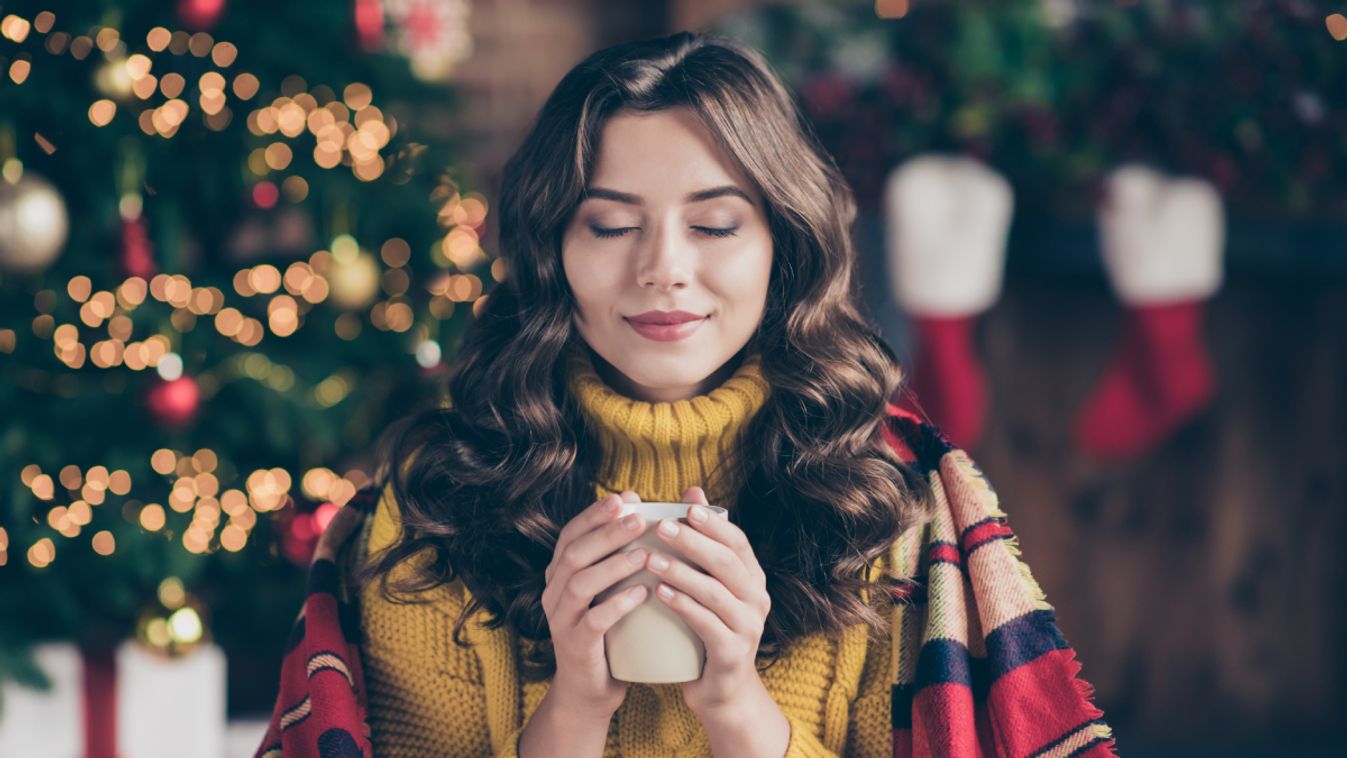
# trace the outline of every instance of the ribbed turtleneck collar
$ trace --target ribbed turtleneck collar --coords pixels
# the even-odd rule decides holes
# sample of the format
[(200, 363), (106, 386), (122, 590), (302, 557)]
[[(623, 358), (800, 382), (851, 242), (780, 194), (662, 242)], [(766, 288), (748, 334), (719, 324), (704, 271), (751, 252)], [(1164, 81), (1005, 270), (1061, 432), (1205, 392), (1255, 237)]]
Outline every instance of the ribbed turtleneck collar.
[[(771, 391), (760, 370), (760, 355), (750, 352), (732, 375), (719, 386), (700, 396), (671, 402), (648, 402), (627, 397), (607, 385), (596, 371), (587, 346), (568, 351), (568, 385), (600, 441), (604, 454), (597, 476), (595, 499), (630, 488), (646, 501), (679, 502), (688, 486), (702, 486), (711, 503), (732, 508), (731, 495), (739, 488), (732, 478), (731, 456), (737, 455), (736, 435), (764, 404)], [(715, 474), (719, 462), (725, 474)]]

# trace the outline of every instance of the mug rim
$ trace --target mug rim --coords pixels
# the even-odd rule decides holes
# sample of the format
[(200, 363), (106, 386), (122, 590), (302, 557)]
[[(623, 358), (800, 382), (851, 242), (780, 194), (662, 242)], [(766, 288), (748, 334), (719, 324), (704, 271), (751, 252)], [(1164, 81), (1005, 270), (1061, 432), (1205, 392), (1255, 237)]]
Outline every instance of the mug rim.
[[(624, 501), (618, 517), (624, 516), (634, 512), (639, 512), (645, 520), (650, 521), (673, 518), (686, 519), (687, 510), (692, 505), (701, 505), (697, 503), (657, 501), (648, 501), (628, 502)], [(728, 512), (725, 507), (716, 505), (702, 505), (704, 507), (722, 516), (727, 516)]]

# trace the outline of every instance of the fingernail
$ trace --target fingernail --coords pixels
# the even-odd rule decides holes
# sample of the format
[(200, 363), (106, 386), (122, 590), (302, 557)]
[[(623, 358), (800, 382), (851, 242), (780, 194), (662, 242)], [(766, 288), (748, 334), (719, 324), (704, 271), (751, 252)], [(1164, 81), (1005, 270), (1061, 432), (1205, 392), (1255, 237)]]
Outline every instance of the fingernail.
[(644, 550), (639, 548), (628, 552), (627, 555), (627, 560), (634, 565), (640, 565), (645, 559), (646, 555)]
[(626, 530), (634, 530), (638, 528), (640, 522), (640, 518), (639, 514), (629, 514), (623, 518), (623, 525)]
[(660, 524), (659, 529), (660, 533), (670, 537), (675, 536), (678, 531), (678, 526), (672, 521), (665, 520)]
[(665, 585), (662, 584), (658, 586), (657, 591), (661, 596), (667, 599), (673, 599), (674, 593), (672, 589)]
[(669, 567), (669, 563), (667, 559), (660, 555), (653, 555), (650, 560), (650, 564), (653, 569), (661, 571), (666, 569)]
[(691, 521), (699, 523), (706, 521), (706, 512), (701, 506), (694, 505), (689, 508), (688, 517)]

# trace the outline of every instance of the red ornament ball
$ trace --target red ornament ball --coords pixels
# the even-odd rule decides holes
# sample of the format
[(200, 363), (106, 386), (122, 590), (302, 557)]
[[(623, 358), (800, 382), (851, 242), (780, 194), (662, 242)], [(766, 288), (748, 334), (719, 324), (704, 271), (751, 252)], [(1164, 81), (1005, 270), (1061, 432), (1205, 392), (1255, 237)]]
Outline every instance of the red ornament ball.
[(155, 421), (164, 427), (175, 428), (188, 425), (195, 419), (200, 407), (200, 393), (196, 382), (190, 377), (184, 376), (174, 380), (157, 382), (147, 393), (146, 404)]
[(179, 0), (178, 12), (184, 24), (189, 28), (197, 30), (204, 30), (213, 27), (219, 20), (225, 8), (226, 0)]

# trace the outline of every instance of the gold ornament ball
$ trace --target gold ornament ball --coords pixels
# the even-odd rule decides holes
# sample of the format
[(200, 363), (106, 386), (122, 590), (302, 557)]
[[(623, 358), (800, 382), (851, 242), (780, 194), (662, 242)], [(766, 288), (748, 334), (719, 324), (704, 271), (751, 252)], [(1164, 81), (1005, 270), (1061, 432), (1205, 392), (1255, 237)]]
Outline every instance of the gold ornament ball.
[(136, 627), (136, 640), (142, 647), (166, 658), (176, 658), (186, 655), (211, 638), (207, 627), (208, 609), (196, 597), (185, 590), (181, 581), (175, 577), (170, 577), (161, 582), (156, 598), (144, 607), (138, 615)]
[(55, 186), (45, 179), (31, 172), (25, 172), (14, 184), (0, 177), (0, 270), (21, 273), (35, 272), (45, 269), (57, 258), (66, 241), (69, 229), (69, 219), (64, 199)]
[(335, 256), (332, 267), (328, 273), (331, 300), (338, 306), (349, 309), (356, 309), (364, 307), (371, 303), (379, 292), (381, 274), (379, 265), (373, 256), (366, 251), (362, 250), (347, 262)]

